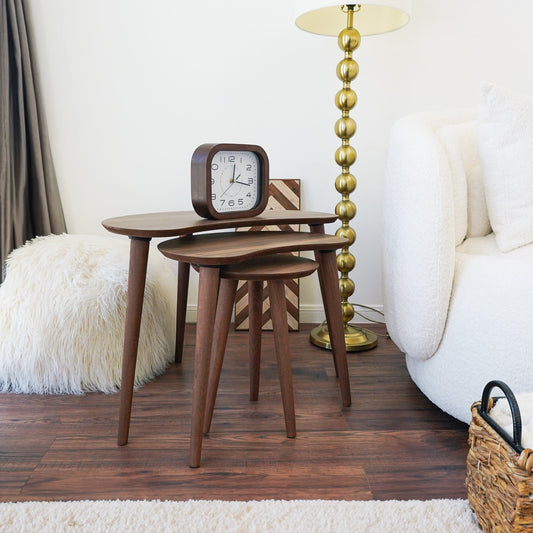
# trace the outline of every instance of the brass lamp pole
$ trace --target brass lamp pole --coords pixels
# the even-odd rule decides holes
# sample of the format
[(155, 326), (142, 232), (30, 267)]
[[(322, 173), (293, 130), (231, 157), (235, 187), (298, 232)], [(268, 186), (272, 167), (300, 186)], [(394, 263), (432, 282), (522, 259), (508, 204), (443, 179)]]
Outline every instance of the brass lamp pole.
[[(357, 95), (351, 88), (351, 82), (358, 76), (359, 67), (352, 54), (360, 44), (361, 34), (354, 26), (354, 17), (356, 15), (364, 34), (369, 35), (393, 30), (406, 24), (409, 19), (410, 0), (368, 1), (361, 4), (352, 4), (340, 5), (330, 1), (330, 7), (323, 7), (325, 0), (301, 0), (297, 9), (296, 23), (300, 28), (310, 32), (328, 35), (338, 35), (338, 44), (345, 56), (337, 65), (336, 73), (343, 86), (336, 94), (335, 103), (341, 114), (335, 125), (335, 133), (341, 140), (341, 146), (335, 151), (335, 161), (342, 169), (335, 181), (335, 188), (342, 196), (335, 209), (342, 226), (336, 231), (336, 235), (348, 238), (348, 243), (337, 256), (337, 266), (340, 273), (339, 284), (343, 316), (346, 347), (347, 351), (362, 351), (374, 348), (377, 344), (377, 336), (373, 332), (349, 325), (354, 316), (354, 310), (349, 300), (355, 289), (355, 285), (348, 275), (355, 266), (355, 258), (349, 249), (356, 239), (356, 232), (349, 226), (356, 213), (356, 206), (350, 199), (350, 194), (355, 190), (357, 183), (356, 179), (350, 172), (350, 167), (355, 163), (357, 156), (356, 150), (350, 145), (350, 138), (356, 133), (356, 122), (348, 115), (357, 102)], [(325, 323), (311, 330), (311, 342), (320, 347), (331, 349), (329, 333)]]
[[(356, 213), (356, 206), (350, 199), (350, 194), (355, 190), (357, 183), (356, 179), (350, 172), (350, 167), (356, 162), (357, 152), (350, 144), (350, 138), (356, 133), (356, 122), (348, 115), (357, 102), (357, 95), (351, 88), (350, 84), (356, 77), (359, 71), (358, 63), (352, 58), (352, 53), (359, 46), (361, 38), (359, 31), (353, 27), (354, 11), (359, 10), (361, 6), (351, 4), (341, 8), (347, 13), (346, 27), (338, 35), (338, 45), (344, 52), (344, 58), (338, 63), (336, 71), (338, 79), (343, 83), (342, 89), (336, 94), (335, 103), (342, 115), (335, 125), (335, 133), (342, 141), (341, 146), (336, 150), (335, 160), (342, 170), (335, 180), (335, 188), (342, 196), (341, 200), (336, 206), (335, 211), (343, 225), (336, 231), (336, 235), (347, 238), (349, 242), (341, 251), (337, 257), (337, 267), (340, 273), (339, 285), (344, 325), (346, 347), (348, 351), (360, 351), (373, 348), (377, 345), (377, 337), (373, 332), (349, 325), (354, 316), (354, 310), (349, 301), (350, 296), (354, 293), (355, 285), (349, 276), (355, 265), (355, 257), (350, 251), (350, 246), (356, 241), (356, 233), (349, 225)], [(311, 341), (316, 345), (330, 349), (331, 345), (327, 325), (323, 324), (313, 329), (311, 333)]]

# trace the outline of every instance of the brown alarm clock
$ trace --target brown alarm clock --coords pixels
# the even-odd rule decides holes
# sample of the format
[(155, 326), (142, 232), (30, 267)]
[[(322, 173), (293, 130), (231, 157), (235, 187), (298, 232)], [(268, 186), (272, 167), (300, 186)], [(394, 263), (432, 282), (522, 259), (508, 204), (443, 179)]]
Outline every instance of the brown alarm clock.
[(203, 144), (194, 151), (191, 162), (191, 194), (193, 206), (197, 214), (205, 218), (212, 218), (216, 219), (253, 217), (261, 213), (266, 207), (268, 200), (269, 163), (266, 153), (261, 146), (246, 144), (219, 143), (221, 144)]

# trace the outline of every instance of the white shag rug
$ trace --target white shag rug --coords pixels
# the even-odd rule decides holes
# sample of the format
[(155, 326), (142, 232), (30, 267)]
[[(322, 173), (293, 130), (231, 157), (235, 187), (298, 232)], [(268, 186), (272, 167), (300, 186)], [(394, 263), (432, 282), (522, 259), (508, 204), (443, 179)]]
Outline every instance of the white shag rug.
[[(6, 277), (0, 288), (0, 392), (81, 394), (86, 391), (114, 392), (120, 388), (129, 262), (129, 239), (87, 235), (62, 234), (36, 238), (10, 253), (6, 263)], [(168, 260), (154, 248), (149, 255), (149, 260), (135, 382), (138, 386), (164, 371), (173, 356), (175, 324), (175, 276)]]
[(205, 501), (166, 502), (156, 501), (93, 501), (6, 503), (0, 504), (0, 533), (61, 532), (122, 533), (170, 532), (189, 533), (268, 533), (272, 532), (315, 533), (481, 533), (474, 516), (466, 500), (443, 500), (422, 501), (382, 501), (272, 500), (243, 502)]

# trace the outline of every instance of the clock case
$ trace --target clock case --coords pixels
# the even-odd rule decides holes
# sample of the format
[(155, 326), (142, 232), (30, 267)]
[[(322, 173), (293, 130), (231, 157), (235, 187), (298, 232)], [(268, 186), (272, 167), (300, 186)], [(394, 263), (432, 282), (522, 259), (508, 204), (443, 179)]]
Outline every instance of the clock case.
[[(266, 209), (268, 198), (269, 164), (267, 154), (260, 146), (247, 144), (214, 143), (201, 145), (194, 151), (191, 161), (191, 196), (193, 207), (197, 214), (204, 218), (217, 219), (244, 218), (256, 216)], [(220, 213), (214, 209), (211, 200), (211, 165), (214, 155), (221, 151), (249, 151), (255, 153), (259, 159), (259, 179), (258, 202), (252, 209)]]

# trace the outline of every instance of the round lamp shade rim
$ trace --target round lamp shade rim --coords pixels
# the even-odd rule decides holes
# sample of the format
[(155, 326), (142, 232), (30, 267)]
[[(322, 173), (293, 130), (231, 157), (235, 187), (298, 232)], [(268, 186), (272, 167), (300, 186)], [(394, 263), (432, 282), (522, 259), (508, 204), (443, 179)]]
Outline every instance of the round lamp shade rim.
[[(391, 0), (387, 2), (368, 2), (360, 4), (360, 9), (354, 13), (354, 27), (363, 35), (373, 35), (397, 30), (407, 24), (410, 19), (410, 0)], [(337, 36), (340, 31), (346, 27), (347, 16), (340, 3), (312, 0), (302, 0), (295, 5), (295, 21), (297, 26), (304, 31), (321, 35)]]

